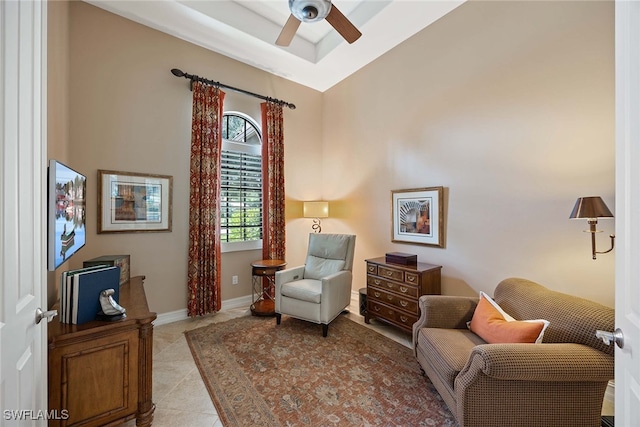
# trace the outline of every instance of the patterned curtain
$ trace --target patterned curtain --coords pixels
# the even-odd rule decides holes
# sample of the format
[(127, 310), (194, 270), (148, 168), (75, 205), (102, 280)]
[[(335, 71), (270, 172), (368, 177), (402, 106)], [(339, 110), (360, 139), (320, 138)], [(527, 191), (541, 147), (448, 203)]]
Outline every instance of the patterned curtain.
[(262, 133), (263, 139), (262, 143), (263, 193), (263, 259), (285, 259), (285, 195), (284, 172), (284, 146), (283, 123), (283, 106), (277, 103), (269, 101), (261, 104), (262, 118)]
[(188, 315), (192, 317), (214, 312), (221, 308), (220, 206), (220, 169), (222, 142), (221, 129), (224, 93), (217, 87), (194, 81), (192, 86), (193, 92), (192, 130), (190, 172), (189, 248), (188, 253)]

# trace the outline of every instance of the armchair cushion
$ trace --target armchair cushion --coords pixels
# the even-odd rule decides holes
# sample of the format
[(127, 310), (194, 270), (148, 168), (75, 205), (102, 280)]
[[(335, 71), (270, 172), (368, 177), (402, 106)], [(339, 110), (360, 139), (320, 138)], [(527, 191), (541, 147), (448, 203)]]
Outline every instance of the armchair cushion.
[(481, 292), (479, 301), (469, 326), (470, 330), (478, 335), (488, 343), (541, 343), (543, 338), (545, 329), (549, 325), (548, 321), (540, 319), (536, 320), (532, 320), (518, 321), (514, 319), (501, 309), (499, 305), (495, 302), (483, 292)]
[(309, 279), (304, 279), (282, 284), (281, 291), (282, 296), (292, 298), (297, 300), (306, 301), (318, 304), (321, 302), (322, 284), (321, 280)]

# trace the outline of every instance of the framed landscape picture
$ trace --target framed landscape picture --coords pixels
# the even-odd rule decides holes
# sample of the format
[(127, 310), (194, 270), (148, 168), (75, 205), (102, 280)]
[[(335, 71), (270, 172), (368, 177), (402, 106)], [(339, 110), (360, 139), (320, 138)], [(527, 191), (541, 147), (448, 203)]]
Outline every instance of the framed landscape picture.
[(392, 190), (392, 242), (407, 243), (444, 247), (443, 204), (443, 187), (428, 187), (415, 189), (397, 190)]
[(98, 170), (98, 233), (132, 232), (171, 231), (172, 223), (172, 176), (145, 174), (103, 170)]

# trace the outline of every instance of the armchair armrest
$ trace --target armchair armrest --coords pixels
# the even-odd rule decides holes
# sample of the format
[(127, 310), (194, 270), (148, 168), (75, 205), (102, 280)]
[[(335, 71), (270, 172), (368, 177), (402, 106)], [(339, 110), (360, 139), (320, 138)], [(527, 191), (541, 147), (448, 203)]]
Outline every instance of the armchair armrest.
[(322, 303), (320, 308), (321, 312), (321, 320), (329, 322), (336, 313), (340, 313), (344, 308), (350, 304), (351, 296), (352, 273), (347, 270), (342, 270), (321, 279), (322, 293)]
[(413, 341), (414, 349), (417, 342), (417, 334), (421, 328), (465, 329), (467, 324), (472, 318), (479, 299), (478, 297), (449, 296), (439, 295), (424, 295), (419, 298), (420, 317), (417, 322), (413, 325)]
[(293, 282), (291, 281), (302, 279), (304, 275), (304, 270), (305, 266), (304, 265), (276, 271), (275, 275), (274, 296), (275, 309), (278, 314), (280, 309), (281, 303), (281, 286), (286, 283)]
[(275, 282), (276, 286), (296, 280), (303, 279), (305, 265), (290, 268), (278, 271), (276, 271), (275, 276)]

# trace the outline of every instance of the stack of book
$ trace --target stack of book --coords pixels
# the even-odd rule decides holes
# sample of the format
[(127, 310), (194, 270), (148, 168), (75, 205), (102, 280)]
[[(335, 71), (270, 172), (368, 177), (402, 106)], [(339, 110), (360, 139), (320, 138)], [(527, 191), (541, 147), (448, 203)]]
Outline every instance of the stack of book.
[(107, 266), (101, 265), (63, 272), (61, 278), (60, 321), (63, 323), (80, 324), (95, 320), (101, 310), (100, 299), (100, 294), (103, 290), (112, 289), (116, 292), (112, 296), (117, 303), (119, 299), (120, 266)]

